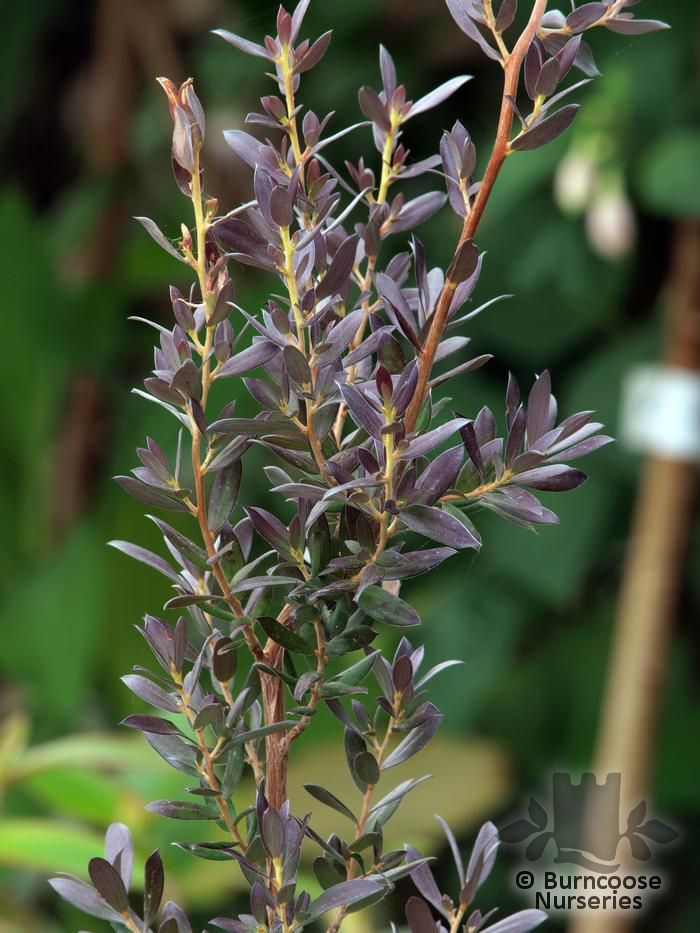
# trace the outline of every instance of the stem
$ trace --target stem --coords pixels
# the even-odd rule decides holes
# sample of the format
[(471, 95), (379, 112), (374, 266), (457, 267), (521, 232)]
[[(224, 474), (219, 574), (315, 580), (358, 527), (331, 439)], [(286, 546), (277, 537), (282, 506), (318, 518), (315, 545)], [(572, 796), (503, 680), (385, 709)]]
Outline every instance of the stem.
[[(509, 99), (514, 99), (517, 93), (521, 67), (531, 43), (536, 34), (547, 6), (547, 0), (535, 0), (529, 21), (504, 65), (504, 86), (499, 120), (496, 137), (487, 168), (472, 209), (466, 216), (455, 252), (455, 257), (465, 243), (474, 237), (498, 176), (508, 153), (514, 113)], [(418, 377), (417, 386), (405, 417), (405, 426), (407, 435), (414, 430), (421, 407), (428, 391), (430, 375), (438, 348), (445, 330), (453, 294), (457, 284), (448, 275), (437, 302), (427, 337), (418, 361)]]
[(297, 165), (302, 165), (303, 159), (303, 155), (300, 144), (296, 120), (294, 113), (295, 109), (294, 88), (294, 74), (290, 66), (289, 47), (284, 46), (280, 63), (284, 78), (284, 89), (287, 112), (288, 130), (294, 156)]
[[(392, 111), (391, 122), (391, 128), (387, 133), (382, 155), (382, 165), (379, 188), (376, 200), (377, 205), (385, 205), (393, 177), (393, 162), (392, 158), (397, 139), (400, 124)], [(340, 448), (344, 423), (347, 416), (347, 405), (341, 403), (332, 429), (338, 448)], [(369, 297), (362, 306), (365, 313), (362, 323), (351, 343), (351, 349), (356, 349), (362, 341), (371, 307)], [(361, 291), (369, 290), (371, 285), (377, 258), (369, 255), (365, 272), (360, 283)], [(346, 377), (348, 382), (353, 382), (358, 366), (351, 366)]]
[[(206, 261), (206, 237), (207, 227), (203, 212), (200, 173), (200, 152), (196, 151), (192, 181), (192, 200), (195, 218), (196, 234), (196, 256), (194, 262), (197, 273), (202, 301), (207, 309), (211, 306), (212, 296), (208, 284)], [(208, 522), (206, 511), (206, 498), (204, 488), (204, 471), (201, 459), (201, 433), (192, 417), (192, 438), (191, 457), (195, 491), (195, 513), (208, 557), (213, 558), (216, 553), (215, 539)], [(241, 603), (232, 591), (220, 562), (215, 560), (212, 564), (212, 570), (225, 600), (237, 618), (244, 618), (244, 613)], [(205, 343), (201, 350), (202, 363), (202, 408), (205, 407), (212, 378), (209, 359), (214, 339), (214, 327), (207, 325)], [(253, 655), (260, 661), (262, 650), (249, 624), (243, 627), (244, 636)]]
[[(359, 839), (364, 833), (371, 809), (372, 798), (376, 785), (368, 785), (363, 797), (362, 807), (356, 828), (355, 840)], [(393, 733), (395, 721), (393, 717), (389, 720), (382, 744), (375, 748), (375, 756), (380, 767), (386, 755)], [(347, 914), (348, 907), (341, 907), (337, 912), (326, 933), (338, 933), (341, 926)], [(356, 877), (357, 862), (352, 858), (347, 866), (346, 880), (351, 881)]]
[[(322, 678), (327, 662), (327, 658), (325, 654), (325, 650), (322, 625), (319, 619), (314, 623), (317, 639), (317, 647), (316, 651), (317, 659), (317, 666), (316, 671), (318, 675), (318, 679), (312, 688), (312, 694), (307, 707), (315, 710), (321, 698), (321, 692)], [(285, 745), (287, 752), (291, 745), (302, 733), (309, 725), (311, 721), (311, 715), (305, 715), (290, 731), (287, 735), (285, 741)]]

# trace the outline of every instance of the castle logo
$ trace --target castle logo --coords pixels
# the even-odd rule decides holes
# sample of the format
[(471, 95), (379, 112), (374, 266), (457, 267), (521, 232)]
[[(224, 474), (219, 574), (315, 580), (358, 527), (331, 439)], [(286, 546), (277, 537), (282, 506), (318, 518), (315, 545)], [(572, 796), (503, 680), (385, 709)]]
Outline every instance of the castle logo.
[(645, 863), (652, 857), (652, 844), (665, 845), (679, 837), (674, 829), (657, 819), (647, 819), (647, 805), (644, 800), (623, 818), (621, 812), (621, 774), (609, 773), (604, 782), (599, 784), (594, 774), (586, 772), (576, 784), (568, 774), (559, 772), (552, 776), (552, 803), (549, 813), (534, 797), (530, 800), (527, 819), (518, 819), (499, 830), (503, 842), (516, 844), (528, 841), (524, 857), (533, 862), (540, 860), (548, 848), (554, 852), (554, 862), (574, 864), (593, 872), (613, 874), (620, 868), (620, 846), (627, 844), (634, 860)]

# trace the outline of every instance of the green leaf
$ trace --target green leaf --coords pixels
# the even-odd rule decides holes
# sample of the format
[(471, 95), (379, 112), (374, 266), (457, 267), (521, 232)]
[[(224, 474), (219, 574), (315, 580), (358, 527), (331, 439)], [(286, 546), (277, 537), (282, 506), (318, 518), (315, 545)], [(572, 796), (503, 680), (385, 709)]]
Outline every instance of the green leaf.
[(355, 686), (361, 683), (370, 671), (379, 652), (374, 651), (347, 669), (334, 676), (333, 680), (351, 686)]
[(416, 611), (401, 599), (379, 586), (368, 586), (361, 594), (358, 600), (359, 605), (373, 620), (395, 626), (411, 626), (420, 624), (420, 619)]
[(267, 635), (278, 644), (291, 651), (308, 655), (313, 654), (316, 648), (307, 642), (291, 629), (283, 625), (274, 618), (267, 616), (262, 616), (257, 620)]

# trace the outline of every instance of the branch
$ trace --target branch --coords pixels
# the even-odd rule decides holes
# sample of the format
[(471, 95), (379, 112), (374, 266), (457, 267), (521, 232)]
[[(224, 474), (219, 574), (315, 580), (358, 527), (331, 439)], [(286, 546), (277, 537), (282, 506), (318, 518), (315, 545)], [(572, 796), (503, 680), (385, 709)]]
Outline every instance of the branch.
[[(493, 149), (482, 183), (472, 208), (467, 214), (454, 256), (458, 256), (461, 249), (475, 235), (498, 175), (508, 154), (514, 114), (510, 101), (516, 98), (522, 64), (539, 26), (547, 6), (547, 0), (535, 0), (530, 18), (526, 27), (504, 64), (504, 86), (498, 127)], [(421, 407), (428, 392), (430, 376), (436, 354), (445, 330), (453, 294), (457, 283), (451, 279), (449, 271), (437, 302), (428, 334), (418, 361), (418, 379), (415, 391), (405, 417), (405, 427), (407, 435), (414, 430)]]

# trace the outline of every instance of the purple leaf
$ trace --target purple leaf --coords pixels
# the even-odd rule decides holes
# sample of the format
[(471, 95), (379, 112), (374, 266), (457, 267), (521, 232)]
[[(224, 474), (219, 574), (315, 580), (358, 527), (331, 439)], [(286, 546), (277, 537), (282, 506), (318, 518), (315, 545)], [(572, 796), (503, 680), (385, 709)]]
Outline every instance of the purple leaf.
[(580, 32), (588, 28), (599, 20), (606, 14), (609, 4), (605, 2), (590, 2), (584, 4), (573, 11), (567, 16), (566, 23), (567, 28), (573, 32)]
[(429, 713), (423, 721), (408, 734), (385, 760), (382, 765), (383, 771), (406, 761), (417, 754), (428, 744), (435, 734), (442, 720), (442, 715), (431, 703), (424, 705), (430, 708)]
[(508, 29), (514, 21), (517, 10), (517, 0), (502, 0), (495, 21), (495, 28), (497, 32), (501, 33)]
[(548, 429), (551, 393), (551, 381), (549, 373), (546, 369), (539, 376), (534, 383), (529, 395), (527, 410), (527, 440), (528, 444), (531, 448), (545, 433)]
[(233, 356), (220, 367), (216, 374), (217, 378), (223, 378), (233, 376), (237, 376), (250, 371), (267, 362), (280, 351), (274, 343), (263, 340), (259, 340), (246, 349)]
[[(105, 856), (109, 862), (117, 867), (127, 890), (130, 884), (133, 866), (133, 842), (131, 832), (124, 823), (114, 822), (108, 828), (105, 835)], [(117, 865), (117, 858), (120, 863)]]
[(157, 849), (146, 860), (144, 872), (144, 928), (149, 929), (155, 920), (162, 898), (164, 883), (163, 863)]
[(152, 734), (167, 735), (181, 735), (180, 731), (174, 724), (169, 721), (155, 716), (138, 714), (132, 715), (122, 720), (122, 725)]
[(582, 442), (571, 447), (553, 457), (548, 458), (548, 463), (556, 463), (576, 459), (585, 456), (606, 445), (614, 442), (614, 438), (604, 435), (600, 435)]
[(110, 862), (103, 858), (98, 857), (90, 860), (88, 867), (88, 872), (91, 880), (97, 891), (112, 908), (120, 914), (129, 910), (129, 905), (126, 888), (119, 873)]
[(314, 901), (310, 904), (308, 912), (310, 920), (315, 920), (329, 910), (347, 906), (373, 896), (384, 892), (384, 887), (376, 882), (364, 879), (343, 882), (326, 890)]
[(425, 455), (444, 442), (460, 429), (468, 424), (468, 420), (463, 418), (455, 418), (441, 426), (425, 433), (410, 441), (397, 455), (397, 459), (402, 460), (413, 459)]
[(650, 19), (630, 19), (619, 16), (606, 20), (604, 25), (609, 30), (618, 34), (634, 36), (671, 28), (668, 24), (662, 21)]
[(63, 876), (50, 879), (49, 884), (63, 899), (80, 910), (94, 917), (114, 923), (121, 923), (122, 918), (89, 884), (71, 876)]
[(146, 230), (158, 245), (171, 255), (182, 262), (186, 261), (184, 257), (174, 245), (168, 240), (154, 221), (146, 217), (135, 217), (136, 220), (141, 223)]
[(534, 150), (551, 142), (562, 134), (571, 124), (575, 118), (579, 109), (579, 104), (569, 104), (553, 114), (538, 122), (531, 128), (523, 132), (511, 142), (511, 149), (520, 151)]
[(132, 692), (151, 705), (168, 712), (179, 713), (181, 709), (175, 697), (167, 692), (161, 687), (142, 675), (132, 674), (123, 676), (121, 680)]
[(451, 829), (447, 823), (443, 818), (436, 814), (435, 817), (442, 828), (447, 838), (455, 864), (460, 882), (460, 885), (464, 885), (466, 878), (461, 855), (457, 841)]
[(404, 120), (405, 121), (419, 114), (427, 111), (437, 106), (448, 98), (473, 77), (470, 75), (462, 75), (448, 80), (435, 89), (431, 92), (422, 97), (412, 105)]
[(354, 234), (345, 239), (336, 252), (324, 277), (316, 288), (316, 296), (318, 300), (331, 296), (341, 291), (345, 286), (353, 268), (357, 248), (358, 236)]
[(272, 55), (266, 48), (256, 43), (250, 41), (224, 29), (214, 29), (213, 34), (217, 35), (236, 48), (248, 54), (270, 60), (272, 60)]
[(406, 917), (411, 933), (435, 933), (436, 928), (436, 924), (429, 908), (425, 902), (416, 896), (412, 896), (406, 903), (405, 910)]
[(265, 161), (262, 152), (264, 148), (264, 144), (251, 135), (239, 130), (229, 130), (224, 132), (224, 138), (228, 144), (240, 158), (253, 168)]
[(271, 190), (269, 201), (269, 212), (275, 224), (282, 228), (286, 228), (290, 227), (294, 219), (294, 214), (292, 201), (289, 192), (281, 186), (277, 185)]
[(294, 70), (295, 74), (301, 74), (313, 68), (321, 59), (329, 47), (332, 37), (332, 30), (329, 30), (320, 36), (312, 45), (303, 57), (295, 66)]
[(547, 914), (541, 910), (533, 909), (530, 909), (521, 911), (490, 926), (482, 930), (481, 933), (526, 933), (534, 929), (548, 919)]
[[(423, 897), (437, 909), (443, 916), (447, 916), (442, 900), (442, 894), (438, 887), (431, 870), (427, 864), (424, 863), (417, 866), (411, 871), (410, 875), (416, 887)], [(419, 851), (409, 845), (406, 850), (409, 861), (419, 861), (422, 857)]]
[(486, 40), (477, 27), (475, 22), (470, 15), (473, 9), (473, 5), (472, 0), (446, 0), (448, 8), (452, 16), (459, 27), (467, 36), (477, 43), (486, 56), (493, 60), (500, 61), (501, 57), (499, 52), (494, 49)]
[(397, 233), (412, 229), (427, 220), (443, 207), (447, 199), (447, 195), (441, 192), (429, 192), (405, 203), (399, 212), (398, 216), (390, 221), (390, 233)]
[(141, 547), (126, 541), (115, 540), (109, 542), (109, 546), (113, 547), (138, 561), (147, 565), (157, 570), (174, 582), (181, 583), (180, 575), (169, 565), (165, 559), (147, 549)]
[(431, 505), (443, 495), (453, 484), (461, 468), (464, 457), (464, 449), (461, 444), (444, 452), (432, 461), (419, 478), (415, 487), (421, 494), (421, 498), (425, 504)]
[(386, 132), (391, 131), (391, 122), (385, 105), (374, 90), (367, 86), (363, 86), (358, 93), (359, 106), (363, 114), (376, 125)]
[(536, 488), (545, 491), (567, 491), (572, 490), (584, 483), (587, 478), (586, 474), (579, 470), (561, 465), (549, 465), (526, 471), (514, 477), (512, 482), (517, 485)]
[(340, 386), (340, 391), (351, 415), (357, 426), (365, 429), (369, 435), (379, 439), (384, 423), (383, 419), (362, 393), (353, 385), (348, 383)]
[(409, 529), (435, 541), (455, 549), (478, 548), (481, 544), (474, 534), (460, 521), (452, 515), (438, 508), (430, 506), (417, 505), (402, 510), (399, 514), (402, 521)]

